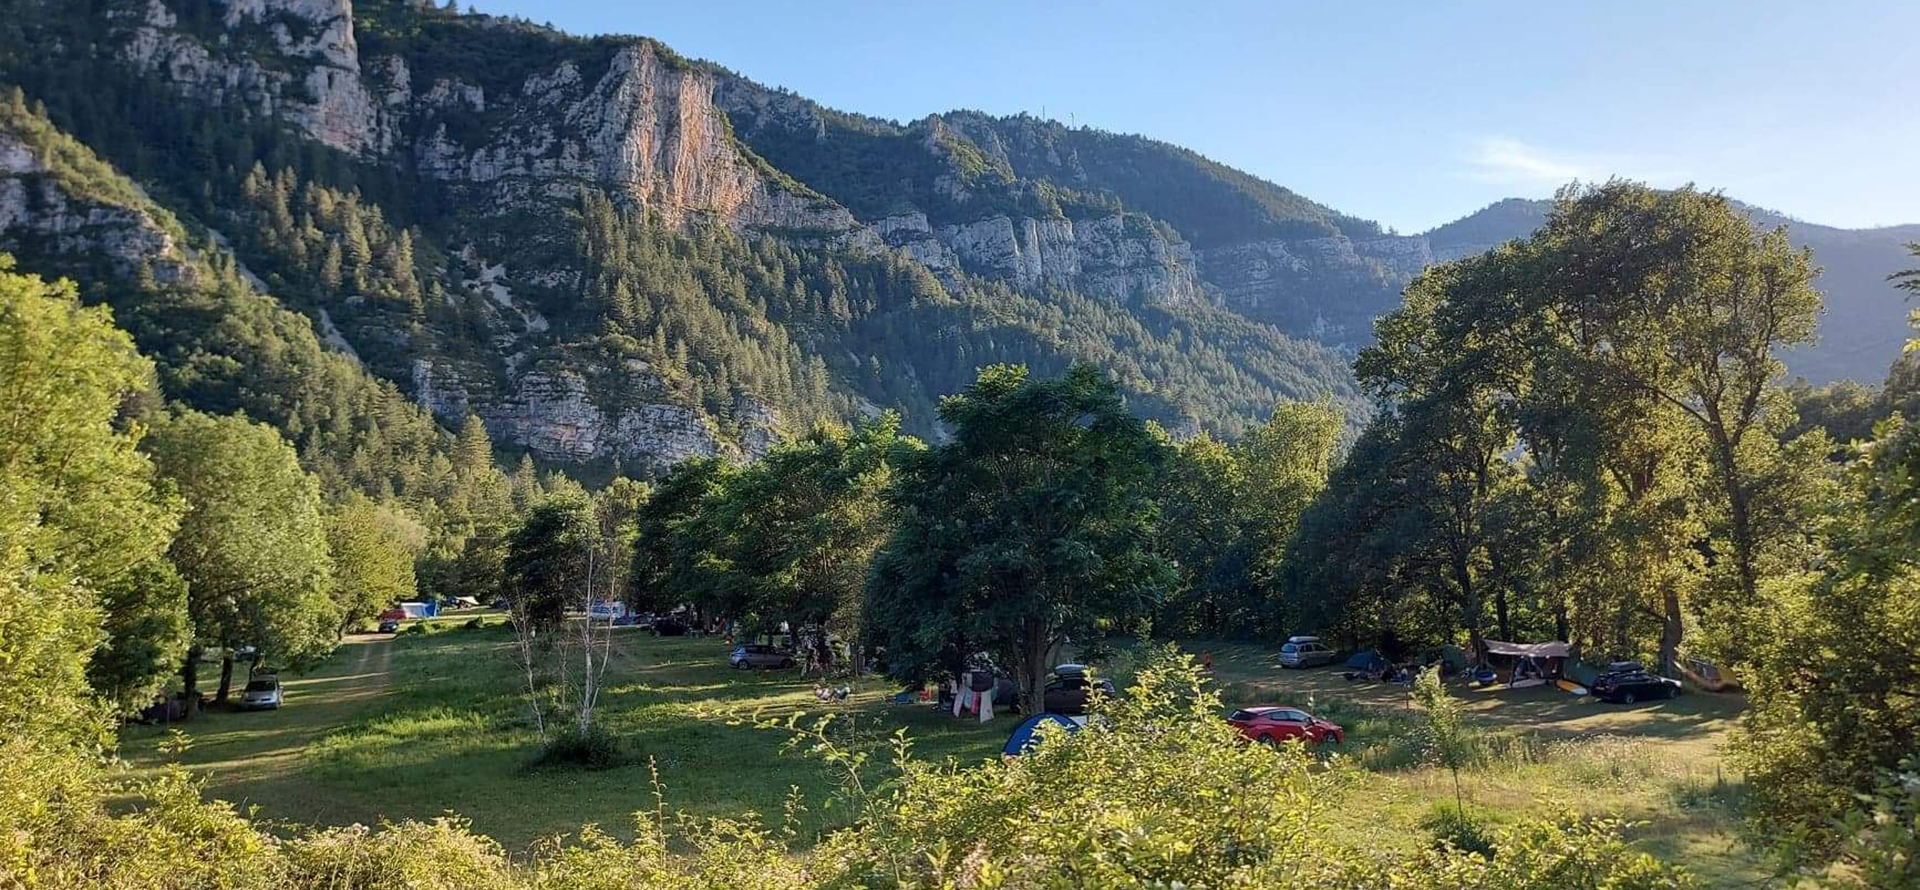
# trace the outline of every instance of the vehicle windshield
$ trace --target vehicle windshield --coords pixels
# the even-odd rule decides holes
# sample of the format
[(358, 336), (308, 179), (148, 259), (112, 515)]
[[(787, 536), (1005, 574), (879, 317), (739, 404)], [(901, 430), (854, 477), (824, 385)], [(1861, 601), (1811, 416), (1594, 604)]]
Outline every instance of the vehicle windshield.
[(253, 692), (265, 692), (272, 691), (277, 685), (275, 681), (271, 680), (253, 680), (246, 686), (246, 691)]
[(1299, 647), (1291, 642), (1280, 647), (1283, 653), (1293, 653), (1299, 651)]
[(1235, 710), (1228, 719), (1238, 721), (1245, 721), (1254, 719), (1255, 715), (1251, 712), (1244, 710)]

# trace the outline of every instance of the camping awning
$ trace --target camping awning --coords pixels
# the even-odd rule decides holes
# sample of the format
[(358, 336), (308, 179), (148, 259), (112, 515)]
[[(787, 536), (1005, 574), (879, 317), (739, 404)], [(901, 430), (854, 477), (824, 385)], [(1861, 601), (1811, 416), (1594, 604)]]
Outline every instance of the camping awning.
[(1564, 658), (1570, 656), (1570, 645), (1565, 642), (1549, 642), (1528, 644), (1487, 640), (1483, 642), (1487, 651), (1492, 654), (1541, 658)]

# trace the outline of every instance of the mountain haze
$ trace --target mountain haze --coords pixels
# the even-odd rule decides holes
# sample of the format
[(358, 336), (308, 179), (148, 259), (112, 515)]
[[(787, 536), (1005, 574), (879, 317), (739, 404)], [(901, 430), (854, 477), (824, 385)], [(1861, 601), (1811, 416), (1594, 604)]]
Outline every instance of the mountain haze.
[[(287, 354), (232, 332), (268, 328), (352, 392), (387, 393), (339, 416), (336, 446), (378, 457), (394, 448), (375, 416), (399, 430), (481, 416), (495, 440), (553, 463), (653, 470), (696, 454), (759, 454), (782, 431), (898, 408), (912, 431), (937, 436), (934, 405), (989, 362), (1024, 362), (1047, 374), (1083, 359), (1108, 367), (1136, 410), (1175, 429), (1237, 434), (1282, 398), (1334, 400), (1356, 420), (1366, 413), (1346, 362), (1421, 267), (1526, 234), (1540, 219), (1539, 202), (1505, 202), (1421, 236), (1401, 236), (1174, 145), (1031, 118), (952, 112), (903, 123), (834, 110), (637, 37), (577, 38), (522, 22), (402, 0), (18, 0), (0, 30), (0, 77), (22, 91), (0, 120), (0, 243), (28, 270), (71, 275), (115, 309), (161, 366), (168, 395), (215, 408), (247, 407), (301, 440), (319, 421), (291, 407), (324, 400), (280, 392)], [(1900, 301), (1874, 282), (1902, 229), (1855, 233), (1794, 224), (1827, 269), (1830, 308), (1823, 345), (1791, 360), (1801, 374), (1879, 379)]]

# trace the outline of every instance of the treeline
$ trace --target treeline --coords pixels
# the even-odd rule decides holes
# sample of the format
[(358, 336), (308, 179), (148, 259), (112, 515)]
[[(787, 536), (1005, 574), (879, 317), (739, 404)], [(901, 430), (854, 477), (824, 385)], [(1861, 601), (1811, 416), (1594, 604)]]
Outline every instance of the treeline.
[(1756, 828), (1766, 844), (1816, 863), (1860, 853), (1843, 839), (1874, 818), (1912, 821), (1914, 802), (1899, 794), (1860, 804), (1908, 770), (1920, 714), (1909, 680), (1920, 670), (1920, 571), (1911, 357), (1901, 360), (1879, 395), (1853, 386), (1783, 388), (1779, 352), (1812, 339), (1821, 304), (1809, 253), (1790, 249), (1783, 230), (1759, 231), (1722, 196), (1617, 183), (1564, 192), (1538, 233), (1477, 256), (1430, 268), (1407, 289), (1405, 306), (1378, 321), (1377, 344), (1361, 353), (1355, 372), (1382, 407), (1304, 516), (1283, 560), (1280, 609), (1299, 624), (1351, 643), (1399, 649), (1450, 641), (1566, 639), (1590, 662), (1637, 657), (1675, 676), (1685, 655), (1732, 668), (1753, 696), (1732, 750), (1748, 777)]

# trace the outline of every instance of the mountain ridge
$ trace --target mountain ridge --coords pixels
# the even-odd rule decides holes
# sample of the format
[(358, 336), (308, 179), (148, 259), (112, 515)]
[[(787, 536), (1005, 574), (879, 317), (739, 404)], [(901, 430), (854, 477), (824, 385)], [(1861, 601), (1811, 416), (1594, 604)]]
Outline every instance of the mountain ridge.
[[(87, 0), (83, 15), (54, 0), (23, 0), (22, 14), (0, 25), (0, 74), (24, 87), (52, 124), (85, 142), (169, 210), (227, 244), (258, 290), (309, 318), (319, 338), (451, 425), (475, 412), (497, 441), (555, 463), (656, 469), (693, 455), (762, 452), (782, 431), (899, 408), (915, 433), (939, 435), (932, 406), (989, 361), (1020, 361), (1048, 373), (1079, 359), (1107, 365), (1137, 410), (1177, 431), (1236, 435), (1280, 398), (1334, 399), (1356, 424), (1369, 411), (1345, 364), (1407, 281), (1428, 263), (1525, 234), (1526, 211), (1406, 237), (1170, 143), (1032, 118), (956, 110), (902, 123), (832, 109), (640, 37), (574, 37), (501, 17), (462, 15), (408, 0)], [(21, 251), (25, 215), (0, 226), (0, 246)]]

